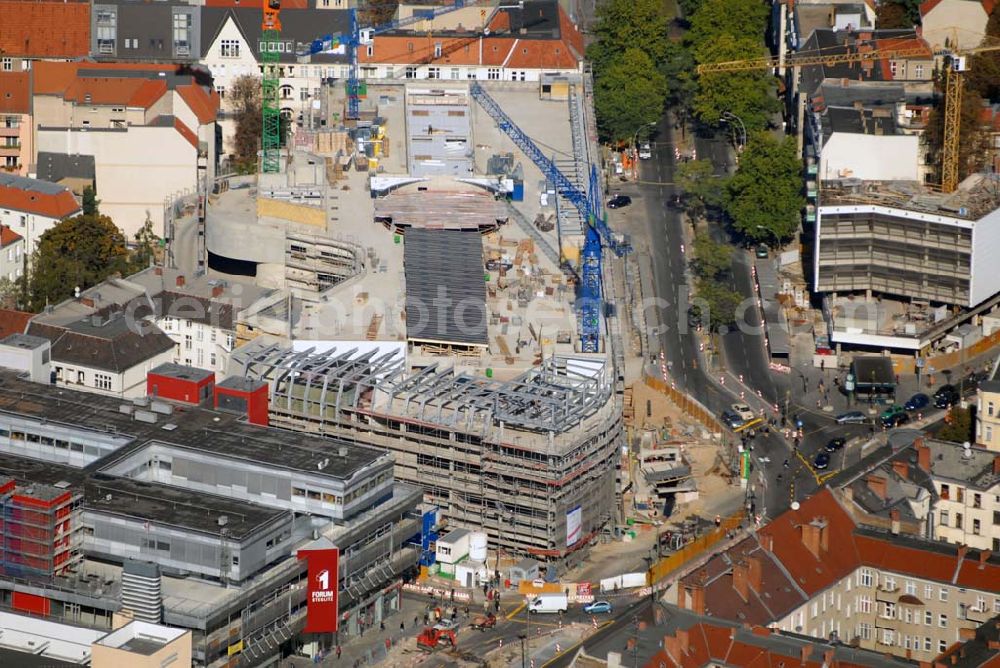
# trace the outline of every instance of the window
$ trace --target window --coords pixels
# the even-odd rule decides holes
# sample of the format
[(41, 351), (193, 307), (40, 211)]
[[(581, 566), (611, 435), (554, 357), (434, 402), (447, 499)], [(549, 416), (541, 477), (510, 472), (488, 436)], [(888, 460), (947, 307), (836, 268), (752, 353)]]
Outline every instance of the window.
[(939, 653), (944, 653), (947, 649), (947, 641), (943, 639), (940, 639), (938, 645), (938, 649)]
[(941, 487), (940, 495), (942, 499), (950, 499), (950, 486), (947, 484), (942, 484)]
[(896, 585), (894, 577), (889, 576), (885, 576), (884, 581), (884, 589), (887, 591), (896, 591)]
[(872, 629), (871, 624), (862, 622), (858, 626), (858, 635), (861, 639), (866, 640), (870, 640), (872, 636)]
[(916, 79), (923, 79), (923, 65), (919, 65), (915, 65), (914, 74)]
[(306, 494), (306, 490), (304, 488), (292, 487), (292, 496), (297, 497), (304, 498)]
[(460, 69), (458, 68), (450, 68), (450, 79), (454, 80), (458, 80), (460, 77)]
[(994, 411), (995, 409), (994, 402), (990, 401), (987, 405), (987, 415), (991, 417), (994, 416)]
[(81, 370), (77, 372), (77, 383), (80, 384), (84, 384), (85, 382), (85, 372)]
[(237, 555), (232, 555), (232, 565), (234, 566), (238, 566), (239, 564), (239, 556)]
[(947, 589), (942, 587), (939, 592), (939, 600), (942, 602), (946, 602), (948, 599), (948, 591)]
[(190, 335), (185, 335), (184, 338), (184, 349), (187, 350), (192, 350), (192, 336)]
[(201, 348), (197, 352), (197, 364), (199, 368), (203, 367), (204, 363), (204, 352)]
[(981, 523), (979, 519), (973, 519), (972, 526), (972, 531), (973, 535), (980, 535), (981, 531)]
[(406, 79), (413, 79), (417, 78), (417, 68), (413, 66), (407, 66), (405, 69), (405, 75), (404, 75)]
[(812, 619), (818, 616), (819, 611), (818, 607), (818, 603), (819, 602), (815, 601), (812, 604), (811, 615)]
[(889, 619), (896, 619), (896, 604), (892, 602), (885, 602), (884, 604), (883, 617)]
[(973, 493), (973, 508), (980, 509), (982, 506), (982, 495), (979, 493)]
[(487, 73), (488, 75), (488, 80), (499, 80), (501, 72), (499, 68), (489, 68)]
[(440, 58), (442, 55), (442, 45), (439, 41), (434, 44), (434, 58)]
[(955, 522), (954, 527), (960, 529), (964, 529), (964, 519), (962, 513), (956, 513), (955, 518)]
[(933, 613), (930, 611), (924, 611), (924, 624), (928, 626), (933, 625)]
[(998, 598), (994, 598), (993, 605), (993, 612), (996, 613), (1000, 613), (1000, 597), (996, 597)]
[(98, 373), (94, 373), (94, 386), (99, 389), (106, 390), (111, 390), (111, 376), (106, 374)]
[(939, 626), (942, 628), (947, 628), (948, 623), (948, 619), (946, 614), (941, 613), (939, 616)]
[(210, 353), (210, 367), (214, 369), (217, 365), (217, 358), (216, 353), (212, 352), (214, 353)]
[(956, 497), (958, 502), (960, 503), (964, 503), (964, 488), (960, 487), (957, 487), (956, 490), (957, 497)]
[(178, 55), (190, 55), (190, 43), (192, 23), (192, 16), (188, 13), (173, 13), (173, 43), (174, 53)]
[(868, 596), (860, 596), (858, 602), (857, 608), (859, 613), (866, 614), (870, 614), (872, 610), (872, 599)]
[(440, 79), (440, 67), (428, 67), (427, 74), (427, 79)]
[(883, 629), (882, 644), (887, 645), (893, 645), (894, 639), (894, 631), (890, 629)]
[(906, 581), (905, 586), (905, 593), (909, 595), (916, 596), (917, 591), (917, 587), (915, 582), (911, 581)]
[[(939, 524), (944, 527), (949, 526), (949, 514), (947, 510), (942, 510), (940, 513), (940, 517)], [(947, 497), (942, 496), (943, 499)]]
[(220, 56), (223, 58), (240, 58), (240, 44), (239, 40), (231, 39), (225, 39), (220, 41)]
[(13, 71), (13, 59), (9, 57), (5, 57), (0, 60), (0, 67), (4, 71)]
[(220, 98), (221, 99), (225, 99), (225, 86), (219, 85), (216, 86), (216, 91)]
[(97, 42), (98, 52), (105, 55), (114, 54), (115, 50), (116, 36), (116, 14), (114, 10), (103, 10), (97, 12)]
[(924, 651), (931, 651), (932, 647), (932, 639), (929, 637), (924, 637), (923, 648)]
[(873, 583), (873, 573), (870, 569), (866, 568), (861, 568), (859, 575), (859, 586), (871, 587)]

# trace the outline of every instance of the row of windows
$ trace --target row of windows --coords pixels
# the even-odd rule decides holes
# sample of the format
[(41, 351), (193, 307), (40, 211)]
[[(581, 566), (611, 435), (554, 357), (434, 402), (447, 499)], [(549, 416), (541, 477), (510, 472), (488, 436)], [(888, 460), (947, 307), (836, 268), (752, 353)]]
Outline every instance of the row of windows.
[[(883, 629), (880, 644), (890, 646), (897, 645), (905, 649), (929, 652), (933, 650), (933, 640), (929, 637), (923, 637), (921, 645), (921, 637), (916, 635), (898, 634), (893, 629)], [(872, 640), (872, 629), (869, 623), (861, 623), (858, 627), (858, 636), (865, 640)], [(939, 639), (937, 653), (946, 651), (948, 644), (946, 639)]]
[(390, 473), (384, 472), (369, 480), (363, 485), (347, 494), (346, 501), (342, 496), (303, 487), (292, 487), (292, 498), (307, 499), (329, 504), (341, 505), (351, 503), (373, 489), (384, 483), (388, 480)]
[(83, 444), (78, 442), (59, 439), (27, 432), (0, 427), (0, 438), (9, 438), (12, 443), (29, 443), (51, 447), (72, 452), (84, 453), (88, 455), (99, 456), (103, 454), (101, 449), (96, 446)]

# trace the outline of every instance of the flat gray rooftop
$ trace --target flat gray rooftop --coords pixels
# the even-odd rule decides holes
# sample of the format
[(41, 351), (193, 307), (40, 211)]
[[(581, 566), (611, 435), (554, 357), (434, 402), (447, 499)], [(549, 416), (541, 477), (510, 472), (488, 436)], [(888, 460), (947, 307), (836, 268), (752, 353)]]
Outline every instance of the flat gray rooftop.
[(161, 376), (198, 382), (210, 377), (214, 377), (214, 372), (189, 366), (173, 363), (162, 364), (151, 370), (151, 373)]
[(410, 229), (404, 237), (404, 263), (406, 286), (407, 339), (448, 344), (488, 345), (485, 269), (481, 234), (477, 231)]
[[(388, 455), (375, 448), (345, 441), (247, 424), (234, 415), (205, 408), (187, 406), (174, 408), (173, 415), (156, 415), (155, 423), (137, 421), (121, 410), (126, 405), (139, 411), (144, 408), (115, 398), (42, 385), (19, 379), (14, 372), (0, 371), (0, 410), (53, 423), (59, 423), (132, 437), (131, 444), (96, 462), (87, 470), (97, 470), (104, 467), (110, 459), (117, 459), (147, 443), (155, 441), (251, 461), (338, 478), (345, 478)], [(317, 463), (328, 458), (330, 464), (321, 471), (317, 471)], [(342, 449), (346, 447), (346, 456), (331, 457)]]
[(25, 349), (35, 349), (49, 343), (48, 339), (40, 337), (23, 334), (13, 334), (0, 341), (0, 344)]

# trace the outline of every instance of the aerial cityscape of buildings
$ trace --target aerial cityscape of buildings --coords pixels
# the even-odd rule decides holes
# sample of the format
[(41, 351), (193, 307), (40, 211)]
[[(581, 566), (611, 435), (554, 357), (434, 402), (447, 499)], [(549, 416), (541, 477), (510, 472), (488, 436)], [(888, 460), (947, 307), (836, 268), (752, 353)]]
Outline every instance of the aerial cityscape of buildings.
[(995, 0), (415, 0), (411, 3), (356, 0), (0, 0), (0, 666), (527, 666), (1000, 666), (1000, 277), (1000, 17)]

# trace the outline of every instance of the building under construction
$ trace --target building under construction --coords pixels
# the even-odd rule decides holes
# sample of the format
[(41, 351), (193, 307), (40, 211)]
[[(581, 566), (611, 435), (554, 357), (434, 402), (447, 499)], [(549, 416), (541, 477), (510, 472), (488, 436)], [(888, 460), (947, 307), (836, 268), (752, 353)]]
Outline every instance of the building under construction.
[(81, 494), (65, 486), (33, 485), (18, 485), (12, 477), (0, 476), (0, 506), (2, 510), (2, 551), (0, 555), (0, 571), (3, 575), (19, 577), (37, 576), (48, 577), (63, 574), (73, 567), (79, 558)]
[(622, 438), (622, 411), (608, 360), (602, 357), (554, 357), (505, 382), (457, 371), (451, 366), (432, 364), (410, 373), (398, 352), (357, 354), (356, 349), (298, 352), (281, 346), (260, 344), (237, 351), (234, 372), (268, 382), (271, 425), (359, 440), (394, 452), (396, 478), (423, 486), (425, 499), (440, 506), (453, 526), (483, 529), (500, 549), (529, 554), (551, 561), (569, 560), (613, 520), (616, 504), (616, 470)]

